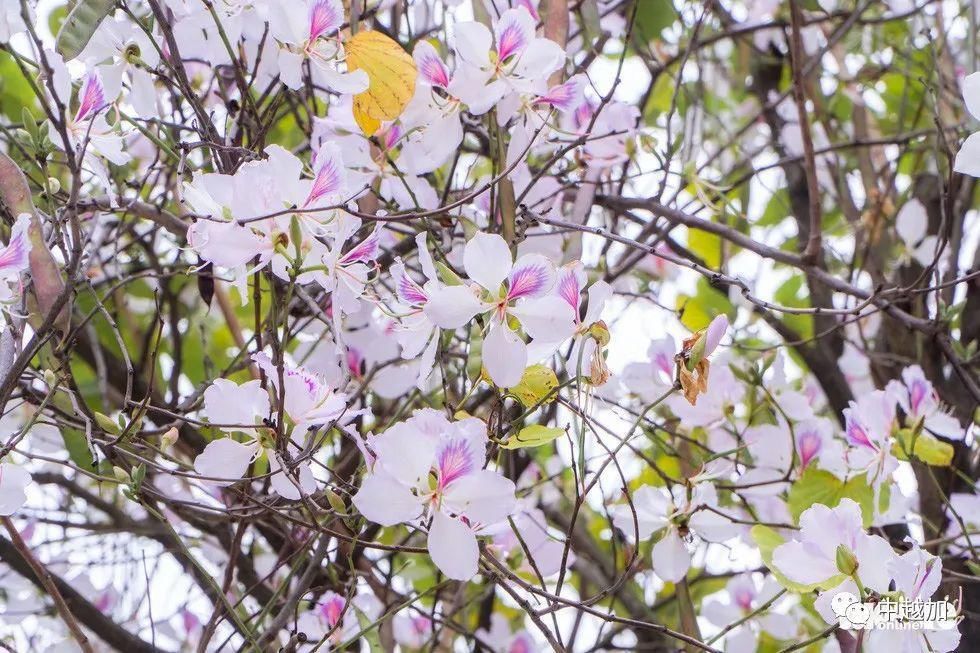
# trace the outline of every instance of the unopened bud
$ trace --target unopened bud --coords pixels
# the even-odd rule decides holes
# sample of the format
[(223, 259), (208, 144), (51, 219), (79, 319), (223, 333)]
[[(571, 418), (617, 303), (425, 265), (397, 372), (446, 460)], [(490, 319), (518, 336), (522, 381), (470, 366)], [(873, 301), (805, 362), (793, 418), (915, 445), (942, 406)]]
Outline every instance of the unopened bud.
[(114, 478), (121, 484), (129, 485), (131, 482), (131, 478), (129, 474), (122, 468), (114, 465), (112, 469)]
[(836, 548), (836, 566), (840, 572), (848, 576), (853, 576), (857, 571), (859, 565), (856, 557), (848, 548), (841, 544)]
[(347, 508), (341, 496), (332, 490), (328, 488), (325, 493), (329, 504), (334, 511), (340, 513), (347, 513)]
[(161, 438), (161, 448), (165, 450), (169, 449), (175, 444), (179, 437), (178, 431), (176, 427), (172, 427), (166, 431)]
[(49, 369), (45, 369), (43, 374), (45, 383), (48, 387), (52, 391), (56, 389), (58, 385), (57, 377), (53, 371)]
[(106, 432), (115, 435), (119, 435), (121, 431), (120, 427), (116, 421), (104, 414), (96, 411), (94, 414), (97, 424)]
[(49, 177), (47, 181), (47, 192), (51, 195), (57, 194), (61, 190), (61, 186), (60, 182), (57, 178), (53, 177)]

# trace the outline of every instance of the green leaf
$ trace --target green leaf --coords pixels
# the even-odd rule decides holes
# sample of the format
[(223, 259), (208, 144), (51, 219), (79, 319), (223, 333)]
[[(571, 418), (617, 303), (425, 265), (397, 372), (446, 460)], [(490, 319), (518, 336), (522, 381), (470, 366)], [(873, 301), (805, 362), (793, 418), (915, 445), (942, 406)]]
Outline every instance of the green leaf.
[(36, 103), (36, 97), (28, 80), (24, 77), (12, 56), (6, 52), (0, 52), (0, 112), (14, 122), (22, 119), (23, 109), (29, 107), (34, 107)]
[(730, 320), (734, 320), (736, 311), (726, 295), (713, 288), (705, 277), (700, 277), (697, 283), (695, 296), (691, 296), (682, 294), (678, 295), (675, 305), (678, 311), (682, 311), (680, 318), (681, 322), (693, 332), (698, 331), (708, 326), (713, 318), (721, 314), (727, 314)]
[(565, 433), (563, 429), (555, 427), (548, 427), (536, 424), (525, 427), (515, 436), (509, 438), (507, 442), (501, 446), (505, 449), (516, 449), (533, 447), (537, 447), (548, 443), (556, 439)]
[(648, 41), (659, 38), (662, 31), (667, 27), (673, 24), (677, 16), (671, 0), (644, 0), (638, 3), (635, 20), (636, 29), (641, 36)]
[(436, 273), (444, 284), (452, 286), (463, 285), (463, 282), (461, 278), (445, 264), (441, 262), (435, 262)]
[(705, 263), (705, 265), (713, 269), (717, 269), (721, 266), (722, 258), (722, 242), (721, 237), (715, 234), (697, 229), (692, 229), (688, 231), (687, 243), (689, 249), (700, 257)]
[(830, 472), (813, 467), (808, 467), (797, 481), (791, 486), (787, 500), (787, 505), (794, 520), (798, 522), (801, 514), (815, 504), (822, 504), (831, 508), (836, 507), (844, 497), (852, 499), (861, 507), (864, 525), (870, 527), (874, 514), (874, 492), (863, 475), (852, 478), (846, 482), (842, 481)]
[(555, 372), (550, 368), (541, 364), (537, 364), (527, 367), (519, 384), (508, 389), (508, 394), (517, 398), (525, 408), (531, 408), (543, 403), (549, 403), (557, 397), (551, 394), (559, 385)]
[(672, 77), (664, 72), (659, 75), (651, 91), (650, 96), (644, 109), (644, 117), (647, 122), (650, 122), (660, 114), (669, 111), (672, 105), (672, 101), (674, 94), (675, 82)]
[(754, 222), (754, 226), (773, 226), (778, 224), (788, 217), (791, 209), (788, 192), (784, 189), (780, 189), (772, 195), (760, 219)]
[(597, 0), (583, 0), (580, 5), (580, 13), (582, 29), (586, 37), (586, 44), (595, 43), (601, 34), (600, 15)]
[(950, 444), (943, 442), (926, 432), (922, 431), (918, 435), (914, 435), (912, 429), (900, 429), (897, 435), (897, 441), (893, 447), (893, 453), (902, 460), (908, 460), (909, 453), (919, 460), (931, 466), (946, 467), (951, 464), (955, 449)]
[(82, 52), (101, 23), (111, 12), (115, 6), (115, 0), (79, 0), (66, 19), (58, 33), (56, 41), (56, 49), (67, 60), (75, 58)]
[(785, 542), (785, 539), (772, 528), (762, 525), (755, 525), (750, 530), (750, 534), (757, 545), (763, 562), (780, 584), (789, 590), (803, 594), (808, 593), (818, 588), (828, 589), (834, 587), (844, 580), (844, 575), (835, 576), (819, 584), (806, 585), (795, 582), (785, 577), (779, 570), (775, 568), (772, 562), (774, 550)]
[[(793, 308), (810, 308), (809, 296), (804, 287), (804, 277), (801, 272), (792, 276), (779, 286), (773, 296), (776, 303)], [(783, 313), (780, 318), (802, 338), (809, 339), (814, 336), (813, 316), (806, 314)]]

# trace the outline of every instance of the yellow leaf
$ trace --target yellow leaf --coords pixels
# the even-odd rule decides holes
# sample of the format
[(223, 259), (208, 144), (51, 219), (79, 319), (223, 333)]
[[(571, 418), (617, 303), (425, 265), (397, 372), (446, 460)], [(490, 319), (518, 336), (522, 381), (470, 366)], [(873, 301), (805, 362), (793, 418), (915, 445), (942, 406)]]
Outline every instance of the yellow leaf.
[(548, 427), (540, 425), (531, 425), (524, 428), (515, 436), (509, 438), (507, 442), (500, 446), (505, 449), (515, 449), (531, 447), (537, 447), (551, 442), (565, 433), (564, 429), (553, 427)]
[(355, 121), (368, 136), (374, 134), (382, 122), (397, 119), (414, 94), (417, 71), (413, 58), (396, 42), (378, 31), (361, 31), (345, 43), (348, 71), (364, 70), (370, 80), (368, 89), (354, 97), (353, 110)]
[(525, 408), (534, 407), (543, 402), (549, 403), (555, 400), (556, 396), (552, 393), (560, 385), (554, 371), (545, 365), (537, 364), (527, 367), (519, 384), (508, 389), (508, 394), (516, 397)]

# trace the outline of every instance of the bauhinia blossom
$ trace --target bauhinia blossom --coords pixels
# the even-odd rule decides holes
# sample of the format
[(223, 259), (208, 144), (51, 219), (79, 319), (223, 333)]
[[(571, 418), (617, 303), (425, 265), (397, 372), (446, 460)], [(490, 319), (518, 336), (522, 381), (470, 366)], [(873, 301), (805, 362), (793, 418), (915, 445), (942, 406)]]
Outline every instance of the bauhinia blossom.
[(483, 362), (490, 379), (500, 387), (511, 387), (518, 384), (528, 363), (528, 348), (522, 337), (514, 331), (512, 323), (519, 324), (529, 337), (547, 342), (561, 342), (575, 332), (575, 316), (572, 307), (560, 297), (549, 294), (555, 283), (556, 270), (552, 261), (539, 254), (526, 254), (515, 262), (502, 236), (480, 232), (469, 240), (464, 249), (464, 269), (474, 284), (471, 297), (464, 297), (458, 290), (448, 291), (444, 288), (430, 294), (423, 310), (438, 327), (452, 329), (467, 324), (474, 315), (482, 312), (486, 317), (486, 333), (483, 346)]
[(485, 424), (474, 417), (452, 422), (434, 409), (424, 409), (367, 441), (375, 459), (353, 499), (354, 506), (369, 520), (385, 526), (407, 523), (428, 524), (427, 547), (434, 563), (447, 577), (467, 581), (477, 573), (479, 554), (477, 536), (482, 528), (504, 520), (515, 509), (515, 483), (498, 473), (485, 468), (488, 439)]
[(652, 548), (652, 560), (654, 572), (665, 581), (678, 582), (686, 576), (691, 563), (691, 555), (684, 539), (689, 532), (711, 542), (722, 542), (736, 534), (735, 525), (720, 510), (716, 489), (709, 482), (702, 482), (692, 488), (676, 485), (672, 491), (645, 485), (634, 492), (632, 504), (617, 505), (613, 513), (613, 524), (631, 539), (645, 540), (657, 533), (659, 538)]

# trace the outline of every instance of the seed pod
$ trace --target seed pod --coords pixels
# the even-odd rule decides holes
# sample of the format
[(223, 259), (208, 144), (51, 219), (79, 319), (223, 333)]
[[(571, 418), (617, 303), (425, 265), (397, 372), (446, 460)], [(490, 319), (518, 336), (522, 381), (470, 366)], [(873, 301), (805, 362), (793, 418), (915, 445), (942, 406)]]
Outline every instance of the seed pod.
[(56, 39), (56, 50), (67, 60), (74, 59), (82, 52), (101, 23), (112, 11), (115, 6), (115, 0), (80, 0), (65, 19)]

